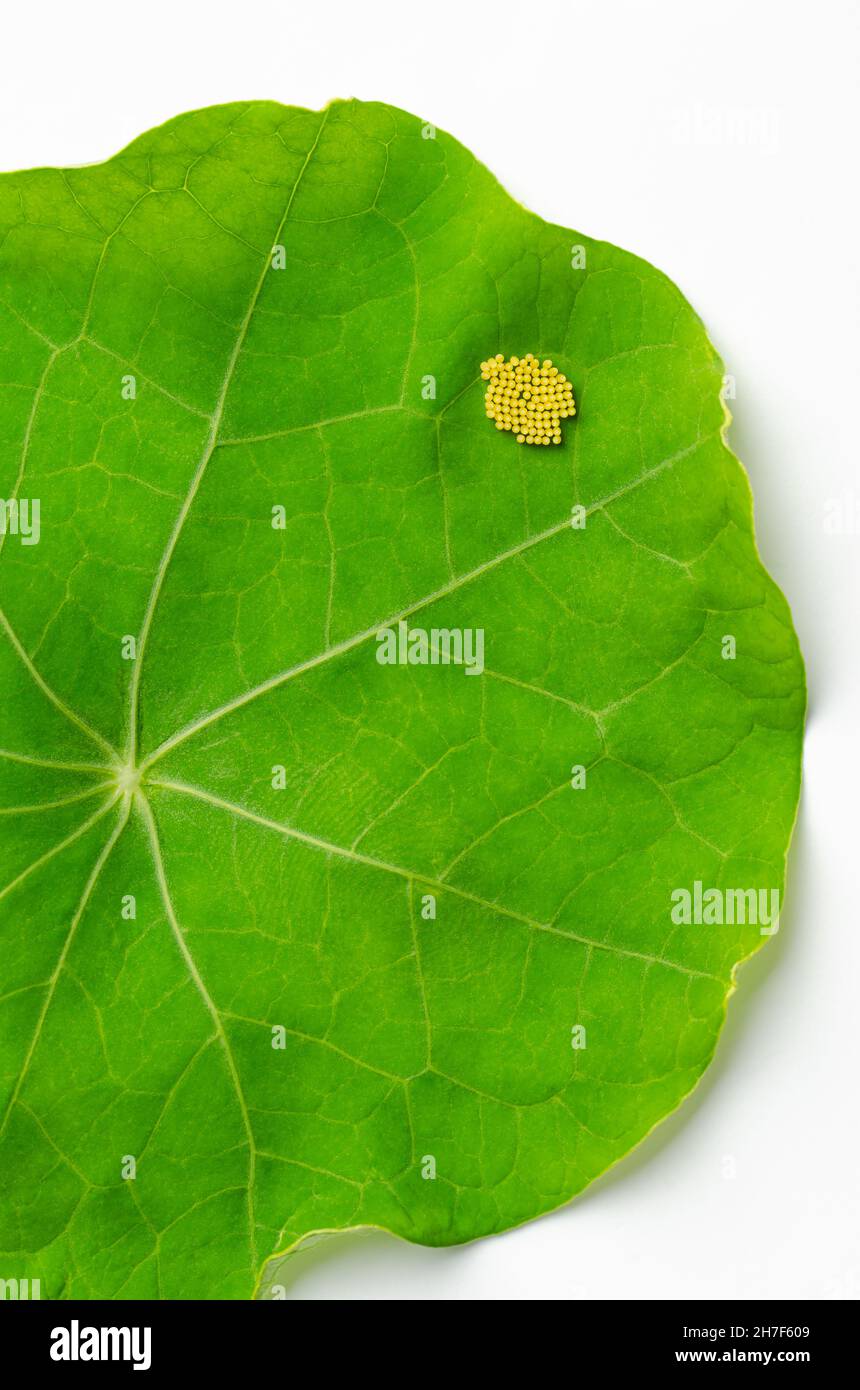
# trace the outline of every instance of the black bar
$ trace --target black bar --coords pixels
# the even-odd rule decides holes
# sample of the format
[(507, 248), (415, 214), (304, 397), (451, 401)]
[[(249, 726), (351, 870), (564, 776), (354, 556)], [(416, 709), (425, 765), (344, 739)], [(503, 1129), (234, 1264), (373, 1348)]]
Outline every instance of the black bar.
[[(738, 1366), (768, 1370), (795, 1365), (820, 1372), (850, 1365), (857, 1321), (855, 1306), (842, 1302), (745, 1301), (633, 1302), (582, 1301), (550, 1314), (539, 1328), (527, 1309), (498, 1321), (494, 1303), (466, 1302), (452, 1318), (450, 1310), (413, 1302), (393, 1319), (362, 1300), (353, 1326), (351, 1313), (326, 1307), (320, 1315), (287, 1300), (267, 1307), (261, 1303), (6, 1301), (0, 1308), (5, 1364), (59, 1377), (140, 1372), (156, 1377), (177, 1372), (261, 1379), (273, 1375), (330, 1380), (342, 1358), (345, 1371), (352, 1376), (386, 1368), (385, 1378), (424, 1383), (436, 1365), (442, 1375), (461, 1374), (469, 1361), (482, 1379), (498, 1365), (510, 1374), (522, 1358), (533, 1366), (529, 1379), (559, 1377), (580, 1381), (584, 1369), (605, 1371), (677, 1368), (695, 1373), (703, 1366)], [(100, 1359), (87, 1359), (93, 1349)]]

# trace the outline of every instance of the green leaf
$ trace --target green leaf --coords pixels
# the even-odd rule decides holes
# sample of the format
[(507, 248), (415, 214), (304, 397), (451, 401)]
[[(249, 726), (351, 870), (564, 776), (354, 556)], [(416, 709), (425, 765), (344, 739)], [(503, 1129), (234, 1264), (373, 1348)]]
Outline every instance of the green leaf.
[[(264, 103), (208, 109), (172, 120), (102, 166), (12, 174), (0, 180), (0, 426), (3, 497), (41, 501), (38, 545), (8, 524), (2, 552), (2, 978), (0, 1271), (41, 1280), (46, 1297), (250, 1297), (266, 1261), (312, 1232), (371, 1224), (424, 1244), (447, 1244), (506, 1229), (566, 1202), (642, 1139), (694, 1086), (712, 1056), (738, 964), (765, 940), (761, 925), (673, 921), (675, 890), (781, 889), (798, 791), (805, 681), (788, 607), (757, 558), (747, 478), (723, 440), (722, 366), (695, 314), (665, 276), (631, 254), (545, 222), (516, 204), (458, 142), (392, 107), (349, 101), (317, 113)], [(549, 355), (572, 382), (578, 407), (559, 448), (520, 447), (485, 418), (479, 362), (495, 352)], [(380, 664), (377, 631), (408, 628), (484, 631), (484, 673), (456, 664)]]

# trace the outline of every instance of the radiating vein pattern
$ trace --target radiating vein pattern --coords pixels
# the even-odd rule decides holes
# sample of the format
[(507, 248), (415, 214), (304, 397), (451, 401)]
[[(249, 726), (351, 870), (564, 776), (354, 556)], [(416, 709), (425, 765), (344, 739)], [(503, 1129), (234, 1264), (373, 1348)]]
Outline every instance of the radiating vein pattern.
[[(374, 1224), (418, 1243), (447, 1244), (506, 1229), (567, 1201), (642, 1139), (693, 1087), (713, 1054), (737, 965), (767, 938), (752, 918), (685, 924), (670, 911), (676, 889), (780, 893), (798, 790), (805, 685), (789, 611), (756, 554), (747, 478), (724, 442), (723, 367), (680, 291), (644, 261), (530, 215), (453, 138), (390, 106), (338, 101), (321, 113), (257, 102), (191, 113), (145, 135), (107, 164), (0, 178), (0, 681), (0, 1273), (40, 1279), (49, 1297), (248, 1298), (269, 1259), (315, 1231)], [(559, 448), (523, 450), (484, 418), (479, 362), (526, 351), (550, 357), (570, 378), (579, 409)], [(480, 663), (434, 659), (479, 635)], [(397, 659), (380, 660), (387, 632)]]

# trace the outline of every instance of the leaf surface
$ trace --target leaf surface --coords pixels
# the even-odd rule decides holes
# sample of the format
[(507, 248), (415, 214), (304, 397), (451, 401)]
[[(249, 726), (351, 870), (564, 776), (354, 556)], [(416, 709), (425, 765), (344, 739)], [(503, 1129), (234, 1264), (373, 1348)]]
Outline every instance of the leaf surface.
[[(9, 175), (0, 180), (0, 485), (4, 498), (41, 500), (41, 539), (3, 538), (0, 748), (3, 846), (0, 954), (0, 1268), (10, 1277), (40, 1277), (47, 1297), (250, 1297), (266, 1260), (314, 1232), (371, 1224), (430, 1245), (501, 1231), (566, 1202), (631, 1148), (690, 1091), (711, 1059), (738, 964), (764, 941), (760, 926), (673, 922), (672, 892), (694, 887), (780, 890), (797, 801), (804, 702), (803, 669), (787, 606), (756, 555), (747, 477), (723, 440), (722, 366), (695, 314), (671, 281), (634, 255), (545, 222), (516, 204), (458, 142), (392, 107), (349, 101), (317, 113), (258, 102), (183, 115), (100, 166)], [(578, 408), (559, 448), (521, 447), (485, 419), (478, 363), (494, 352), (548, 355), (572, 380)], [(484, 631), (484, 667), (379, 664), (377, 632), (409, 628)]]

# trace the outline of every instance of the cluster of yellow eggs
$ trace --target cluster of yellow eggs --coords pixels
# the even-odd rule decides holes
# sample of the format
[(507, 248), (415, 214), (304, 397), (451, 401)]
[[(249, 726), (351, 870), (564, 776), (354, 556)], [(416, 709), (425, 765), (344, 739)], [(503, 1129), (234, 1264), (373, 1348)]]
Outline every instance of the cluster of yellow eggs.
[(500, 353), (481, 364), (481, 378), (488, 382), (485, 399), (487, 417), (494, 420), (498, 430), (509, 430), (515, 433), (518, 443), (545, 445), (561, 443), (561, 421), (576, 414), (571, 383), (548, 358), (541, 361), (529, 352), (522, 358), (514, 356), (507, 360)]

